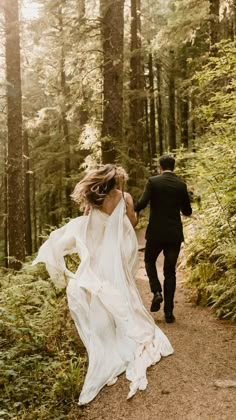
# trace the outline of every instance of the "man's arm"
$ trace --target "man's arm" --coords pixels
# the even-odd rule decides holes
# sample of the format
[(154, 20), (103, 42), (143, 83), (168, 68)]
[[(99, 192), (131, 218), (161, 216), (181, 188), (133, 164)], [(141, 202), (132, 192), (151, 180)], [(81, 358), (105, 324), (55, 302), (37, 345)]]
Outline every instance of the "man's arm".
[(186, 184), (184, 184), (183, 194), (182, 196), (181, 211), (184, 216), (191, 216), (192, 212), (192, 210), (190, 202), (189, 195), (188, 193)]
[(150, 179), (149, 179), (146, 185), (144, 192), (142, 196), (135, 205), (134, 208), (135, 212), (139, 212), (147, 206), (150, 200), (151, 196), (151, 183)]

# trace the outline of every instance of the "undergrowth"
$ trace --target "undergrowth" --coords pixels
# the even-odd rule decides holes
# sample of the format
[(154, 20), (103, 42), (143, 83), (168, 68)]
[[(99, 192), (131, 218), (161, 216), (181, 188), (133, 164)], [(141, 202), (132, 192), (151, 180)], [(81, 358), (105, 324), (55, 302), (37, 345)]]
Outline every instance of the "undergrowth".
[(84, 349), (69, 314), (66, 300), (65, 291), (54, 288), (53, 284), (47, 279), (47, 275), (42, 265), (34, 267), (27, 263), (19, 273), (5, 270), (0, 271), (1, 286), (0, 295), (1, 318), (0, 325), (1, 338), (0, 343), (0, 400), (1, 406), (0, 419), (16, 419), (27, 420), (79, 418), (81, 414), (78, 409), (76, 417), (70, 416), (77, 406), (78, 397), (81, 389), (86, 367), (86, 358)]
[(196, 86), (194, 94), (198, 97), (199, 106), (195, 111), (195, 117), (198, 121), (203, 133), (197, 140), (195, 152), (183, 154), (182, 159), (185, 163), (185, 174), (194, 187), (195, 194), (201, 198), (201, 207), (198, 211), (198, 219), (192, 223), (193, 235), (189, 237), (186, 254), (187, 258), (188, 284), (194, 291), (197, 303), (211, 306), (218, 317), (236, 321), (236, 184), (236, 136), (235, 132), (236, 120), (236, 42), (223, 41), (217, 46), (218, 51), (215, 57), (209, 57), (208, 61), (199, 73), (195, 75), (193, 82)]

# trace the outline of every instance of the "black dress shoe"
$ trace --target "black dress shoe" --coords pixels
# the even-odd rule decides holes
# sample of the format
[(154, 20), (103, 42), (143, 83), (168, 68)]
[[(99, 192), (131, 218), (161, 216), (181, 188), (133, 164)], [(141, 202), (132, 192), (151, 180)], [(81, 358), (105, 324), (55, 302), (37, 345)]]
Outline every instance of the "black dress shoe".
[(175, 320), (175, 318), (172, 312), (166, 312), (165, 315), (165, 319), (167, 323), (173, 323)]
[(161, 293), (160, 292), (156, 292), (153, 297), (153, 298), (150, 310), (152, 312), (156, 312), (160, 310), (160, 305), (162, 301), (163, 303), (163, 298)]

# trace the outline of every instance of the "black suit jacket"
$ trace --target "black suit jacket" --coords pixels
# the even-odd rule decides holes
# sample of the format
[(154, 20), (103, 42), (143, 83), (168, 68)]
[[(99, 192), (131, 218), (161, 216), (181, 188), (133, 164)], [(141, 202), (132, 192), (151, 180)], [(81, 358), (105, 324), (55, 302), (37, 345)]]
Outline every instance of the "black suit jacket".
[(143, 209), (150, 203), (150, 213), (149, 222), (146, 233), (146, 238), (158, 238), (162, 242), (173, 243), (182, 242), (184, 239), (180, 212), (186, 216), (191, 216), (192, 210), (186, 184), (181, 180), (172, 172), (165, 172), (160, 175), (151, 177), (149, 178), (144, 192), (142, 196), (135, 206), (135, 211), (139, 212)]

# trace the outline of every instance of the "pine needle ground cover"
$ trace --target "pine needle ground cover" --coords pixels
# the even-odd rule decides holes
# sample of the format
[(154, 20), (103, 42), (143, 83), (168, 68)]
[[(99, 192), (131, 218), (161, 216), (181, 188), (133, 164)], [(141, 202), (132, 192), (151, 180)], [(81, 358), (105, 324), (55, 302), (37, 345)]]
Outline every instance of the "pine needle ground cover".
[(48, 278), (42, 264), (36, 267), (26, 264), (20, 273), (15, 274), (11, 271), (0, 271), (0, 278), (1, 282), (0, 299), (1, 314), (0, 329), (1, 334), (0, 345), (0, 403), (1, 407), (0, 414), (0, 419), (38, 419), (61, 419), (70, 418), (70, 412), (77, 405), (78, 397), (82, 385), (86, 367), (86, 360), (85, 351), (68, 312), (65, 291), (56, 289)]

